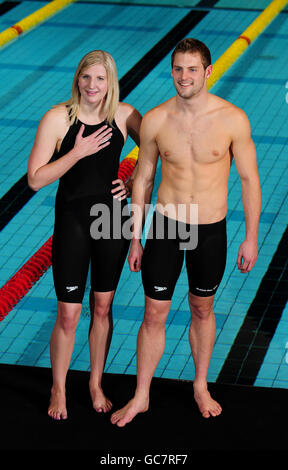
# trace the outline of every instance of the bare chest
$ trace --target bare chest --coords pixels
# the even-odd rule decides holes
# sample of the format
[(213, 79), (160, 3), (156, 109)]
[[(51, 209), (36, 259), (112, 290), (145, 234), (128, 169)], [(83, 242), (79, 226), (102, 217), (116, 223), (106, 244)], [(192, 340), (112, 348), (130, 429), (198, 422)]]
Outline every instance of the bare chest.
[(200, 121), (201, 122), (189, 123), (169, 122), (161, 129), (157, 138), (158, 145), (162, 159), (172, 163), (185, 163), (189, 164), (197, 163), (201, 164), (217, 162), (226, 157), (229, 153), (231, 142), (230, 136), (224, 126), (220, 123), (215, 123), (210, 120)]

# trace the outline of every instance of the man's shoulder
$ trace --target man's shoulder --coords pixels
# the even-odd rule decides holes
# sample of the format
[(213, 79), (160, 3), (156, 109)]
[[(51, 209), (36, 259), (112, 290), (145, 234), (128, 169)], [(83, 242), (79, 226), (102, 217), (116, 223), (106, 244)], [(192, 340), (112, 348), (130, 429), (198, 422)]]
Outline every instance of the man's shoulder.
[(245, 112), (243, 110), (232, 103), (218, 96), (210, 94), (212, 107), (215, 107), (215, 110), (219, 111), (223, 116), (223, 117), (227, 116), (230, 120), (232, 118), (239, 119), (247, 117)]
[(144, 118), (147, 121), (159, 121), (159, 119), (165, 119), (169, 111), (171, 104), (171, 99), (167, 101), (162, 103), (151, 109), (147, 112), (145, 113)]
[(249, 131), (250, 127), (250, 124), (247, 116), (243, 109), (242, 109), (230, 102), (215, 95), (211, 95), (211, 103), (210, 103), (212, 111), (215, 112), (215, 117), (217, 117), (218, 122), (222, 122), (224, 124), (225, 128), (230, 129), (232, 135), (237, 134), (242, 131)]
[(224, 123), (225, 127), (229, 132), (233, 140), (235, 139), (244, 138), (251, 136), (251, 128), (249, 120), (247, 115), (244, 110), (229, 102), (225, 100), (222, 100), (223, 104), (222, 113), (223, 118), (222, 122)]
[(155, 138), (161, 128), (165, 122), (166, 117), (167, 115), (167, 111), (164, 104), (160, 104), (146, 112), (143, 117), (141, 125), (141, 133), (142, 137), (145, 136), (148, 138)]

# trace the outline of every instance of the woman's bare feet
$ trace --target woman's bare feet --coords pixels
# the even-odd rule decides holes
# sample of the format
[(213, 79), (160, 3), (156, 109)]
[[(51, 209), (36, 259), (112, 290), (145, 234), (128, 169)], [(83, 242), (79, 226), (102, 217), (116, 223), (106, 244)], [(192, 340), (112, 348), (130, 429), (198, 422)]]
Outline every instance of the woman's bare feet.
[(129, 401), (126, 406), (117, 411), (111, 416), (111, 420), (112, 424), (115, 424), (119, 427), (124, 427), (127, 423), (131, 422), (138, 413), (142, 413), (147, 411), (149, 406), (149, 399), (143, 399), (135, 397)]
[(100, 413), (103, 412), (105, 413), (111, 410), (112, 406), (112, 404), (110, 400), (105, 396), (101, 387), (95, 387), (91, 385), (90, 386), (90, 393), (93, 405), (93, 407), (96, 411)]
[(222, 410), (221, 406), (213, 399), (212, 398), (208, 390), (206, 385), (204, 385), (198, 386), (198, 385), (194, 383), (194, 398), (198, 406), (201, 413), (204, 418), (208, 418), (211, 416), (215, 417), (221, 414)]
[(67, 419), (68, 415), (67, 416), (66, 401), (66, 397), (65, 392), (58, 390), (56, 390), (52, 388), (51, 393), (50, 404), (48, 410), (48, 415), (52, 418), (56, 420)]

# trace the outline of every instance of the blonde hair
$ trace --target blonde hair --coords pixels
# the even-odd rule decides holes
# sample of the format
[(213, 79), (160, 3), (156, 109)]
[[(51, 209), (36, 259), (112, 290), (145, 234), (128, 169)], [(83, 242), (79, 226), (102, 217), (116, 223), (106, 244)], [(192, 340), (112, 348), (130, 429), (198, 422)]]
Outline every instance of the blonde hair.
[(79, 63), (73, 78), (71, 98), (61, 105), (66, 105), (70, 120), (70, 124), (72, 125), (78, 117), (80, 101), (80, 97), (81, 97), (78, 86), (78, 81), (79, 77), (83, 72), (86, 69), (94, 65), (99, 64), (103, 65), (107, 73), (108, 85), (108, 90), (105, 98), (104, 111), (107, 121), (111, 126), (119, 103), (119, 86), (115, 61), (110, 53), (100, 50), (95, 50), (86, 54)]

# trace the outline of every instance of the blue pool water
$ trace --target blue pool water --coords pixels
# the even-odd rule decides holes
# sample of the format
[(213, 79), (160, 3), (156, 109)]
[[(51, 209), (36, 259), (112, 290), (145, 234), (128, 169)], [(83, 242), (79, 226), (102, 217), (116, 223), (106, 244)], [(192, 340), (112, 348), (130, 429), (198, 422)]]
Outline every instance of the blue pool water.
[[(0, 50), (0, 70), (1, 78), (0, 105), (1, 161), (0, 165), (1, 199), (27, 171), (27, 163), (39, 121), (44, 113), (53, 105), (69, 98), (74, 71), (81, 57), (92, 49), (104, 49), (113, 54), (120, 79), (198, 3), (186, 1), (183, 7), (168, 6), (166, 2), (158, 2), (160, 6), (113, 3), (74, 3), (32, 31)], [(253, 139), (256, 145), (263, 197), (263, 205), (259, 237), (259, 256), (256, 266), (248, 275), (239, 274), (236, 266), (237, 250), (245, 234), (240, 181), (233, 164), (229, 181), (228, 212), (228, 256), (225, 274), (215, 299), (217, 335), (207, 381), (216, 382), (222, 369), (287, 227), (288, 211), (287, 197), (288, 193), (287, 163), (288, 67), (286, 56), (288, 32), (287, 11), (278, 16), (273, 22), (214, 86), (211, 91), (245, 110), (250, 120)], [(50, 367), (49, 342), (56, 315), (56, 304), (51, 271), (49, 269), (0, 324), (0, 363)], [(5, 284), (51, 235), (53, 230), (54, 204), (57, 184), (53, 184), (34, 195), (1, 231), (0, 246), (1, 285)], [(140, 274), (130, 272), (126, 262), (114, 301), (114, 332), (105, 370), (110, 373), (136, 374), (136, 340), (144, 309), (144, 297)], [(229, 2), (222, 0), (210, 8), (203, 8), (208, 14), (186, 35), (196, 37), (209, 45), (214, 63), (259, 14), (259, 9), (264, 8), (268, 2), (245, 2)], [(166, 348), (155, 374), (160, 377), (194, 380), (194, 369), (188, 338), (190, 315), (187, 298), (187, 280), (184, 267), (175, 291), (167, 323)], [(255, 386), (288, 388), (288, 304), (283, 306), (275, 331), (260, 325), (259, 330), (269, 341), (254, 382)], [(174, 94), (170, 73), (170, 52), (142, 80), (125, 99), (139, 110), (142, 114)], [(89, 320), (87, 291), (77, 331), (71, 369), (89, 370), (88, 330)], [(25, 0), (0, 17), (2, 31), (47, 3)], [(152, 200), (154, 204), (162, 170), (158, 165)], [(124, 147), (123, 158), (135, 145), (129, 140)], [(257, 347), (263, 351), (265, 340)], [(248, 353), (251, 345), (244, 341)]]

